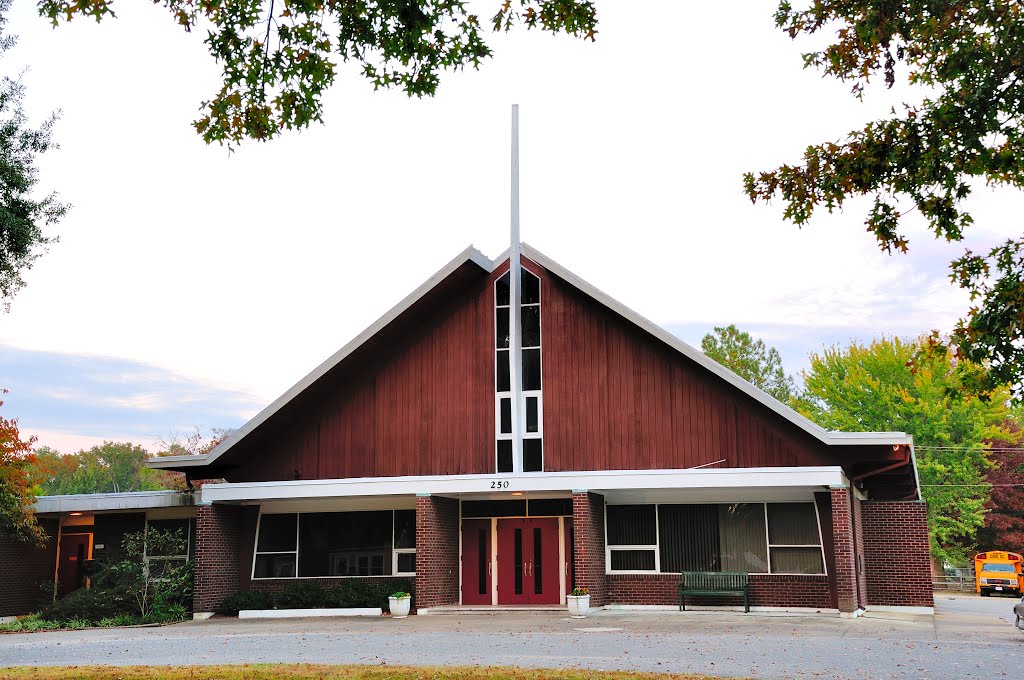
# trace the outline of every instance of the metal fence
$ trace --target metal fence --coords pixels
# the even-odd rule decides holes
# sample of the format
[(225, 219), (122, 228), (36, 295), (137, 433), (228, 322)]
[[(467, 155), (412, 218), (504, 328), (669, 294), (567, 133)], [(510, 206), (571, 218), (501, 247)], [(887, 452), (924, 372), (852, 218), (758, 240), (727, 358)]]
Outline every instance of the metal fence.
[(975, 580), (972, 575), (958, 575), (956, 576), (937, 576), (933, 577), (933, 590), (940, 591), (974, 592), (976, 587)]

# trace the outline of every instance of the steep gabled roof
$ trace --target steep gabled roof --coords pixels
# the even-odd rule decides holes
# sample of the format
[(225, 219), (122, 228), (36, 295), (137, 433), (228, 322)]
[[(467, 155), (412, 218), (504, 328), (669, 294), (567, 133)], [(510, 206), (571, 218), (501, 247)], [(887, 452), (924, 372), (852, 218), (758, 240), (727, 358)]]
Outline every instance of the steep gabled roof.
[[(836, 432), (825, 430), (680, 339), (599, 290), (529, 245), (522, 244), (522, 254), (602, 305), (747, 395), (824, 444), (832, 446), (857, 446), (912, 445), (912, 437), (902, 432)], [(199, 456), (170, 456), (150, 459), (148, 467), (182, 470), (212, 466), (217, 460), (335, 368), (340, 366), (354, 353), (459, 272), (468, 267), (484, 274), (491, 273), (508, 259), (507, 251), (492, 261), (470, 246), (437, 272), (403, 300), (283, 394), (210, 452)]]

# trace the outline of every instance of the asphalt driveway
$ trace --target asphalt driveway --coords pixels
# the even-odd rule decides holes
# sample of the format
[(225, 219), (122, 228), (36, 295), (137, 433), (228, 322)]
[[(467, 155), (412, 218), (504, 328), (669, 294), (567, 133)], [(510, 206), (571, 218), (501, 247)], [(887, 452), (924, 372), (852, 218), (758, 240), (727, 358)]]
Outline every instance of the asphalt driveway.
[(266, 621), (223, 619), (148, 628), (0, 635), (0, 665), (160, 664), (165, 665), (264, 662), (355, 663), (410, 665), (510, 665), (703, 673), (726, 676), (765, 678), (981, 678), (1018, 677), (1024, 665), (1024, 633), (1012, 628), (1012, 600), (938, 596), (935, 618), (878, 613), (856, 620), (816, 615), (780, 615), (691, 612), (598, 612), (582, 622), (554, 614), (421, 616), (404, 619), (309, 619)]

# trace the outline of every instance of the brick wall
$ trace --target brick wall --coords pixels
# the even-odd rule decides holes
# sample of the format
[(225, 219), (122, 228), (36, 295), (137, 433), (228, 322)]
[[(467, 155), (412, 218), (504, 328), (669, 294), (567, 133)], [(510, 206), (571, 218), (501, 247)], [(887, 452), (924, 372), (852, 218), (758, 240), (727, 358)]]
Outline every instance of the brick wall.
[[(833, 609), (829, 577), (822, 575), (750, 575), (750, 606), (787, 607), (803, 607), (821, 609)], [(668, 574), (614, 574), (607, 576), (607, 602), (614, 604), (643, 605), (677, 605), (680, 576)], [(730, 597), (709, 597), (687, 596), (687, 605), (733, 605), (742, 604), (742, 598)]]
[(46, 531), (48, 537), (44, 545), (40, 547), (20, 542), (0, 532), (0, 616), (10, 616), (28, 614), (37, 610), (40, 598), (39, 584), (44, 581), (52, 583), (54, 578), (56, 566), (58, 524), (56, 519), (41, 519), (38, 524)]
[(418, 496), (416, 500), (416, 608), (438, 606), (457, 605), (460, 599), (459, 568), (459, 500), (437, 496)]
[[(252, 522), (259, 509), (254, 507), (219, 505), (197, 505), (196, 510), (196, 552), (194, 580), (193, 611), (198, 612), (215, 612), (224, 597), (241, 589), (243, 572), (248, 577), (247, 565), (252, 562), (251, 538), (245, 539), (245, 528)], [(246, 543), (250, 548), (246, 551), (243, 547)]]
[(867, 595), (868, 605), (934, 607), (932, 592), (929, 537), (925, 503), (918, 501), (903, 502), (871, 501), (862, 503), (862, 522)]
[(605, 558), (604, 497), (598, 494), (584, 492), (572, 494), (574, 539), (574, 570), (575, 582), (578, 587), (588, 588), (592, 606), (603, 606), (607, 601), (607, 587)]
[(854, 612), (858, 607), (854, 549), (853, 522), (850, 489), (831, 489), (832, 527), (834, 551), (836, 600), (839, 610), (843, 612)]

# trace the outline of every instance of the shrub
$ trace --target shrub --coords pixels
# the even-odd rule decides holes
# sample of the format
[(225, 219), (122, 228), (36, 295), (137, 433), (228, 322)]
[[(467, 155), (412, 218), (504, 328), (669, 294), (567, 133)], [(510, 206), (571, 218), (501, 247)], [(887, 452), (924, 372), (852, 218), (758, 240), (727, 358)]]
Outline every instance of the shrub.
[(271, 609), (274, 605), (274, 599), (272, 595), (268, 593), (256, 591), (240, 591), (226, 597), (217, 609), (217, 613), (228, 616), (237, 616), (240, 610), (254, 610)]
[(327, 605), (327, 595), (321, 585), (315, 582), (298, 582), (288, 584), (278, 595), (276, 599), (277, 607), (285, 609), (321, 608)]
[(40, 613), (43, 620), (62, 622), (78, 619), (92, 621), (97, 621), (123, 614), (131, 614), (136, 608), (135, 600), (126, 589), (86, 589), (82, 588), (72, 592), (63, 598), (54, 602)]

